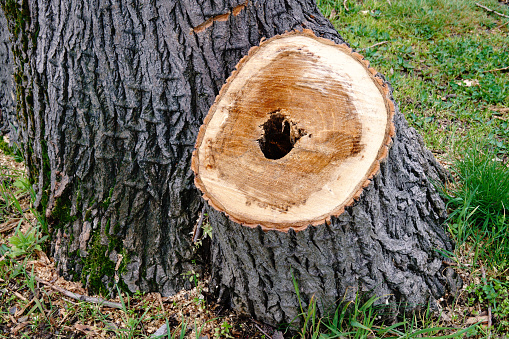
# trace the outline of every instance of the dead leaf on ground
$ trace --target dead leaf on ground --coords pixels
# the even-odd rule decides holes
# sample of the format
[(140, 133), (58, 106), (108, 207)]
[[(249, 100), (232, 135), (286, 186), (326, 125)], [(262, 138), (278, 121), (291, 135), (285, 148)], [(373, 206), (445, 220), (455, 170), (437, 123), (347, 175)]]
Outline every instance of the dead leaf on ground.
[(465, 325), (472, 325), (480, 322), (481, 323), (487, 323), (489, 319), (490, 318), (486, 315), (484, 316), (479, 316), (468, 318), (465, 323)]
[(4, 233), (13, 229), (16, 227), (21, 219), (19, 218), (13, 218), (1, 224), (0, 225), (0, 233)]
[(96, 328), (92, 326), (79, 324), (75, 324), (74, 327), (77, 330), (81, 332), (86, 333), (96, 332), (97, 330)]

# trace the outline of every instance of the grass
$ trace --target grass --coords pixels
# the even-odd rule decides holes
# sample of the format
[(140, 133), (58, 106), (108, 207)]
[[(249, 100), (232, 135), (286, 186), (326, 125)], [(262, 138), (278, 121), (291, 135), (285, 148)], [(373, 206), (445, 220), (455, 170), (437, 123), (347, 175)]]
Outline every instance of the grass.
[[(450, 230), (460, 244), (466, 241), (473, 241), (476, 254), (476, 260), (480, 260), (488, 264), (509, 267), (509, 169), (506, 164), (500, 161), (493, 152), (486, 152), (477, 147), (467, 151), (463, 160), (457, 160), (453, 167), (458, 176), (459, 182), (444, 193), (452, 211), (450, 215)], [(484, 149), (491, 149), (485, 145)]]
[[(430, 312), (387, 322), (384, 307), (374, 306), (376, 299), (359, 296), (354, 302), (341, 305), (328, 317), (318, 317), (317, 300), (313, 299), (301, 311), (298, 327), (284, 335), (299, 338), (436, 338), (467, 337), (472, 338), (503, 337), (509, 335), (509, 192), (509, 74), (509, 20), (476, 6), (478, 2), (498, 12), (509, 15), (509, 6), (494, 0), (318, 0), (318, 5), (350, 45), (366, 57), (392, 84), (400, 110), (424, 138), (426, 145), (453, 174), (455, 180), (442, 190), (450, 211), (447, 227), (458, 245), (454, 253), (447, 253), (455, 263), (455, 269), (465, 282), (464, 287), (455, 298), (441, 299), (442, 312), (438, 316)], [(259, 327), (250, 322), (220, 311), (220, 307), (207, 300), (206, 284), (190, 271), (189, 277), (198, 287), (171, 298), (160, 298), (152, 294), (118, 295), (114, 300), (122, 306), (118, 310), (66, 298), (34, 280), (37, 274), (53, 274), (51, 263), (41, 264), (45, 259), (40, 249), (44, 239), (40, 230), (45, 228), (44, 219), (29, 207), (34, 194), (21, 172), (2, 166), (0, 180), (0, 315), (0, 336), (33, 338), (48, 335), (64, 337), (95, 337), (146, 338), (163, 324), (168, 329), (163, 338), (198, 338), (203, 332), (211, 338), (244, 337), (266, 337)], [(20, 159), (20, 153), (0, 140), (0, 149)], [(65, 285), (70, 291), (85, 293), (79, 285)], [(493, 314), (491, 326), (486, 322), (488, 309)], [(11, 228), (7, 231), (1, 231), (6, 225)]]

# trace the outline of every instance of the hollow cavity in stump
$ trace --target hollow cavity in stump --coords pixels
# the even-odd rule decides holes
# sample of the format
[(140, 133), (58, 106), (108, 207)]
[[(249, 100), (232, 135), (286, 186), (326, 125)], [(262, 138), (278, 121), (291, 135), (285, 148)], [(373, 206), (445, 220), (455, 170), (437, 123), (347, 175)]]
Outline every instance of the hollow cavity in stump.
[(297, 127), (296, 124), (287, 118), (278, 110), (270, 113), (269, 119), (263, 124), (263, 135), (258, 141), (262, 152), (267, 159), (272, 159), (276, 160), (284, 157), (292, 150), (295, 144), (302, 136), (306, 135), (306, 132), (302, 129)]

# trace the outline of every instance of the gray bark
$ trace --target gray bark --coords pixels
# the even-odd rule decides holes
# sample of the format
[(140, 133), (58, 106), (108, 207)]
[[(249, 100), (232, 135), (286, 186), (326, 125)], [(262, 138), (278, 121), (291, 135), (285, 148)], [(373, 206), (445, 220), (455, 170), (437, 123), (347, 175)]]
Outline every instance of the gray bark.
[(436, 301), (448, 290), (456, 291), (460, 283), (453, 270), (444, 265), (439, 249), (453, 250), (453, 244), (444, 231), (443, 224), (447, 208), (433, 184), (446, 180), (446, 173), (424, 146), (422, 139), (398, 111), (395, 117), (396, 135), (388, 157), (381, 165), (380, 172), (363, 192), (359, 201), (338, 217), (332, 218), (330, 225), (311, 226), (305, 230), (297, 233), (292, 230), (287, 234), (274, 231), (263, 232), (260, 228), (254, 229), (241, 226), (231, 221), (223, 214), (214, 210), (209, 211), (210, 222), (214, 227), (211, 286), (219, 301), (225, 302), (234, 308), (272, 325), (299, 321), (300, 307), (292, 279), (297, 282), (303, 304), (306, 308), (312, 296), (316, 298), (320, 316), (334, 310), (340, 301), (354, 301), (356, 296), (369, 297), (374, 295), (380, 298), (376, 303), (389, 305), (385, 311), (392, 312), (392, 316), (405, 312), (424, 310), (429, 306), (436, 310)]
[[(15, 116), (16, 110), (15, 90), (13, 78), (13, 56), (10, 48), (11, 42), (11, 35), (8, 29), (8, 24), (3, 12), (0, 9), (0, 135), (9, 133), (11, 129), (10, 123), (14, 125), (11, 127), (17, 127)], [(16, 141), (16, 135), (14, 131), (10, 134), (11, 141)]]
[[(69, 1), (47, 0), (0, 0), (14, 38), (13, 49), (16, 86), (19, 97), (17, 116), (20, 126), (20, 137), (28, 167), (37, 192), (37, 204), (45, 210), (52, 239), (50, 251), (65, 278), (83, 279), (93, 289), (112, 290), (115, 267), (121, 253), (123, 259), (119, 269), (120, 284), (130, 290), (157, 291), (169, 296), (190, 283), (181, 275), (195, 268), (190, 234), (203, 203), (194, 185), (190, 165), (191, 155), (199, 127), (219, 90), (241, 57), (262, 38), (303, 27), (312, 29), (319, 35), (339, 41), (340, 37), (329, 22), (320, 15), (313, 1), (249, 0), (245, 8), (221, 21), (212, 19), (241, 7), (245, 0), (186, 1), (145, 1), (99, 0)], [(191, 30), (206, 22), (213, 24), (197, 33)]]

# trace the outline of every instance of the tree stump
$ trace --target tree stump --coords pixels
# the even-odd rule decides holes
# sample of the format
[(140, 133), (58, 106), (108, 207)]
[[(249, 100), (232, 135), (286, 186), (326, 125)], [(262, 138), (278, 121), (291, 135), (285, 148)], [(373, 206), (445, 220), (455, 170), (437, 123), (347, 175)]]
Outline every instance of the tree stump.
[(457, 287), (452, 271), (445, 268), (439, 249), (452, 250), (453, 245), (442, 226), (446, 213), (445, 205), (432, 183), (445, 180), (446, 173), (425, 148), (419, 135), (409, 126), (394, 105), (389, 84), (363, 58), (348, 47), (316, 36), (309, 30), (274, 37), (253, 48), (240, 62), (220, 92), (200, 129), (192, 162), (196, 183), (211, 206), (209, 217), (214, 230), (211, 287), (219, 299), (238, 310), (270, 324), (294, 321), (301, 311), (293, 280), (297, 282), (304, 305), (315, 296), (322, 315), (339, 302), (353, 300), (360, 292), (379, 296), (378, 303), (390, 304), (393, 310), (415, 311), (432, 305), (450, 288)]
[[(10, 42), (0, 47), (0, 63), (9, 56), (9, 66), (0, 71), (0, 83), (7, 84), (3, 93), (16, 93), (15, 101), (0, 100), (2, 114), (7, 112), (9, 125), (18, 123), (17, 136), (37, 198), (35, 206), (46, 214), (50, 241), (48, 250), (63, 277), (82, 280), (93, 291), (115, 292), (115, 284), (128, 291), (155, 291), (167, 296), (191, 285), (184, 274), (209, 265), (195, 256), (190, 235), (204, 204), (192, 180), (191, 157), (201, 123), (235, 65), (260, 39), (303, 28), (311, 29), (316, 35), (342, 44), (342, 37), (320, 13), (314, 0), (218, 0), (211, 2), (194, 0), (170, 1), (114, 1), (0, 0), (0, 7), (8, 24), (0, 17), (0, 42)], [(215, 230), (213, 249), (213, 289), (224, 300), (271, 323), (292, 320), (297, 304), (289, 270), (292, 266), (305, 300), (314, 293), (324, 301), (341, 299), (345, 291), (366, 290), (376, 285), (375, 294), (395, 293), (394, 300), (422, 301), (442, 293), (443, 280), (438, 256), (434, 249), (452, 246), (440, 227), (445, 208), (429, 180), (439, 180), (443, 172), (396, 111), (393, 118), (397, 131), (391, 151), (356, 203), (352, 201), (371, 175), (382, 157), (387, 139), (379, 135), (379, 148), (365, 142), (364, 114), (348, 96), (336, 93), (332, 102), (323, 101), (321, 110), (332, 109), (328, 119), (338, 113), (333, 105), (345, 106), (338, 125), (312, 128), (304, 118), (297, 120), (286, 106), (264, 112), (266, 119), (251, 122), (257, 132), (253, 143), (267, 164), (284, 162), (306, 144), (309, 152), (332, 152), (307, 169), (322, 186), (339, 171), (326, 162), (339, 163), (366, 154), (374, 163), (364, 163), (358, 180), (348, 191), (332, 187), (332, 195), (343, 195), (344, 213), (340, 203), (323, 200), (284, 199), (263, 209), (271, 213), (287, 207), (292, 213), (298, 205), (303, 216), (307, 206), (323, 210), (305, 220), (288, 219), (285, 226), (266, 217), (262, 227), (287, 229), (287, 233), (240, 226), (218, 211), (209, 213)], [(387, 88), (380, 75), (367, 75), (377, 87)], [(267, 200), (265, 187), (258, 200), (250, 202), (255, 207)], [(308, 83), (298, 91), (311, 92), (317, 90)], [(289, 187), (289, 180), (280, 180), (280, 186)], [(301, 69), (307, 72), (311, 57)], [(311, 103), (300, 101), (303, 106), (312, 109)], [(327, 71), (322, 78), (336, 78)], [(390, 118), (386, 121), (386, 131), (390, 132)], [(279, 189), (278, 197), (285, 198), (284, 190)], [(306, 194), (318, 197), (309, 187)], [(286, 61), (298, 63), (290, 54)], [(239, 220), (243, 215), (227, 212)], [(258, 225), (255, 218), (245, 224)], [(343, 133), (343, 139), (336, 138), (334, 133)], [(380, 283), (383, 274), (391, 275)], [(291, 180), (304, 181), (297, 175)], [(299, 198), (306, 192), (296, 191)], [(12, 54), (3, 53), (3, 46)]]

